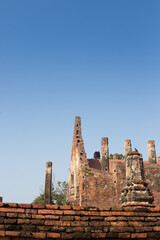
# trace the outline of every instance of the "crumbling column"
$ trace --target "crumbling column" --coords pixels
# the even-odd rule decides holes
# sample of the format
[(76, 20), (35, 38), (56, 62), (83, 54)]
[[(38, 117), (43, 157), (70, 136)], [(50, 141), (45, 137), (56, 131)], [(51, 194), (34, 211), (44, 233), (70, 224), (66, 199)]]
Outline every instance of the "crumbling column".
[(125, 160), (126, 158), (129, 152), (130, 154), (132, 151), (131, 140), (128, 139), (124, 141), (124, 148)]
[(156, 154), (155, 145), (155, 141), (154, 140), (150, 140), (150, 142), (149, 140), (147, 144), (148, 146), (148, 158), (149, 162), (153, 164), (156, 163)]
[(44, 204), (51, 204), (52, 202), (51, 194), (52, 184), (52, 162), (47, 162), (46, 164), (46, 168), (45, 183), (45, 189), (44, 200)]
[(126, 160), (126, 185), (122, 191), (121, 198), (121, 200), (124, 206), (130, 205), (131, 206), (146, 206), (151, 205), (154, 199), (151, 192), (150, 191), (147, 186), (147, 184), (144, 179), (144, 172), (143, 163), (143, 159), (140, 153), (136, 152), (130, 152), (132, 153), (128, 153)]
[(101, 168), (102, 170), (106, 170), (109, 171), (109, 151), (108, 142), (108, 138), (104, 137), (105, 138), (101, 138)]

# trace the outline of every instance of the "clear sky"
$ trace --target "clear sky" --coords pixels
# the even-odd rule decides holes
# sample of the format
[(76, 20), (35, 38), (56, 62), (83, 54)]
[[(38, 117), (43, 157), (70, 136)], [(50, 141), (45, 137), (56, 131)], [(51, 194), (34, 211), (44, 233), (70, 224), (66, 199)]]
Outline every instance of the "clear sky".
[(54, 179), (63, 181), (68, 179), (74, 121), (75, 116), (81, 116), (82, 122), (82, 132), (88, 159), (93, 156), (94, 151), (99, 151), (101, 137), (109, 137), (110, 153), (124, 153), (123, 145), (124, 139), (131, 139), (133, 148), (137, 148), (143, 155), (144, 159), (147, 159), (147, 141), (154, 139), (156, 143), (157, 155), (160, 155), (160, 22), (160, 0), (154, 0), (58, 0), (0, 0), (0, 164), (0, 194), (6, 202), (31, 202), (40, 192), (41, 185), (44, 185), (46, 161), (53, 161)]

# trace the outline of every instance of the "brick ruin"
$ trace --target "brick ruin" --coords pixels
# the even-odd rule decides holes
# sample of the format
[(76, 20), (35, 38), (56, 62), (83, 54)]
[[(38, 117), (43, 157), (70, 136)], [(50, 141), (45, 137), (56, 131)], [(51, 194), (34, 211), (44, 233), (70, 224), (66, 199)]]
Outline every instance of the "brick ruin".
[(66, 206), (31, 204), (3, 203), (0, 203), (0, 240), (25, 240), (48, 239), (89, 239), (105, 239), (109, 240), (130, 239), (135, 239), (160, 240), (160, 208), (151, 208), (146, 211), (145, 209), (141, 209), (141, 211), (133, 210), (132, 208), (128, 207), (124, 209), (123, 207), (115, 208), (102, 207), (100, 208), (93, 207), (73, 206), (66, 205)]
[[(85, 151), (81, 131), (81, 121), (80, 117), (76, 117), (75, 120), (70, 167), (68, 183), (67, 200), (69, 204), (90, 207), (120, 207), (123, 202), (128, 201), (134, 202), (138, 201), (149, 204), (153, 202), (154, 206), (160, 207), (160, 158), (156, 157), (155, 142), (153, 141), (148, 141), (148, 161), (143, 161), (142, 155), (136, 151), (132, 152), (131, 140), (128, 139), (124, 141), (124, 150), (125, 160), (119, 160), (119, 154), (113, 154), (113, 159), (109, 159), (109, 146), (107, 137), (101, 139), (101, 154), (95, 151), (94, 158), (88, 160)], [(131, 175), (133, 179), (129, 179)], [(130, 194), (126, 195), (128, 191)], [(132, 195), (134, 197), (128, 197)]]
[(46, 167), (45, 190), (45, 204), (29, 204), (7, 203), (0, 202), (0, 240), (15, 240), (58, 239), (62, 240), (73, 239), (98, 239), (110, 240), (115, 239), (133, 239), (160, 240), (160, 205), (159, 201), (160, 197), (160, 164), (156, 157), (154, 141), (148, 141), (148, 148), (149, 162), (144, 162), (142, 156), (136, 149), (132, 152), (131, 141), (126, 139), (124, 146), (125, 148), (125, 160), (119, 160), (119, 154), (113, 154), (113, 160), (109, 159), (109, 155), (108, 138), (102, 138), (101, 143), (101, 159), (99, 152), (94, 152), (94, 159), (87, 159), (81, 132), (81, 122), (80, 117), (76, 117), (74, 131), (68, 189), (67, 198), (69, 204), (60, 206), (51, 204), (51, 196), (52, 174), (52, 162), (47, 162)]

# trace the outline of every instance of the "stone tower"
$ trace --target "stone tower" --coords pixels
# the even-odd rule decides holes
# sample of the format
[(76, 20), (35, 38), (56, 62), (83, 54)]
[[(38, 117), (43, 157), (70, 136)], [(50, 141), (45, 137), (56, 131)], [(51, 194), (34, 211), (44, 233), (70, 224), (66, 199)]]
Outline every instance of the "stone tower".
[(104, 171), (105, 170), (109, 171), (109, 151), (108, 142), (108, 138), (104, 137), (105, 138), (101, 138), (101, 169)]
[(81, 205), (81, 197), (80, 184), (79, 177), (81, 169), (86, 165), (87, 165), (86, 153), (85, 152), (84, 145), (81, 132), (81, 118), (78, 116), (75, 117), (74, 131), (73, 136), (72, 149), (70, 165), (69, 177), (68, 181), (67, 200), (69, 203), (71, 202), (75, 204)]
[(138, 205), (138, 206), (142, 205), (144, 206), (152, 203), (154, 199), (152, 195), (152, 194), (148, 188), (144, 178), (144, 174), (143, 159), (140, 153), (136, 152), (130, 152), (132, 153), (128, 153), (126, 160), (126, 185), (122, 191), (121, 200), (124, 206), (127, 205), (133, 206)]
[(154, 140), (150, 140), (150, 142), (149, 140), (147, 146), (148, 144), (148, 159), (150, 163), (156, 163), (156, 154), (155, 145), (155, 141)]
[(124, 141), (124, 149), (125, 159), (127, 157), (128, 153), (131, 153), (132, 151), (131, 140), (128, 139)]
[(45, 183), (45, 189), (44, 200), (44, 204), (51, 204), (52, 202), (51, 194), (52, 184), (52, 162), (47, 162), (46, 164), (46, 168)]

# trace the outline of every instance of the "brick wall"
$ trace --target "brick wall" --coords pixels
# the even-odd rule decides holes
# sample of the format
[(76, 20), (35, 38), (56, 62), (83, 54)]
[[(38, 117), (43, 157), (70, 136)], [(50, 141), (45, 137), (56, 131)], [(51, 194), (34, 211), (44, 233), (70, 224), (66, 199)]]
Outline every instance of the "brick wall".
[(92, 207), (85, 208), (81, 206), (69, 206), (45, 205), (6, 203), (0, 203), (0, 239), (6, 240), (43, 239), (108, 239), (156, 239), (160, 239), (160, 208), (152, 208), (148, 209), (142, 208), (127, 208), (123, 209), (122, 207), (118, 208), (96, 208)]
[[(79, 193), (80, 191), (79, 197), (75, 201), (70, 199), (69, 203), (79, 205), (85, 206), (104, 207), (118, 207), (122, 205), (120, 200), (121, 196), (121, 192), (125, 184), (126, 173), (125, 160), (110, 160), (110, 172), (100, 170), (92, 168), (89, 168), (89, 165), (79, 169), (79, 174), (76, 175), (79, 188)], [(154, 200), (153, 204), (157, 207), (160, 207), (160, 164), (151, 164), (147, 161), (144, 161), (144, 171), (145, 179), (148, 184), (149, 189), (153, 192)], [(78, 200), (81, 198), (81, 201)]]

